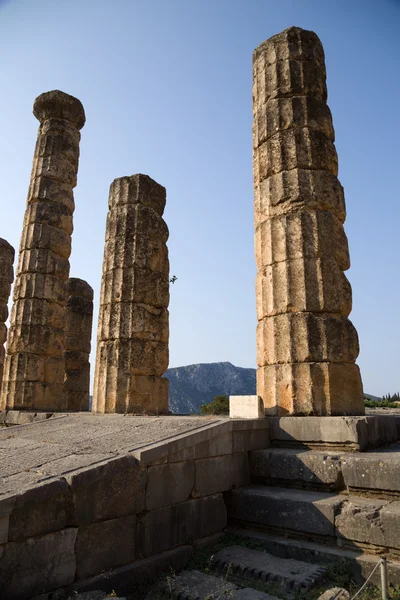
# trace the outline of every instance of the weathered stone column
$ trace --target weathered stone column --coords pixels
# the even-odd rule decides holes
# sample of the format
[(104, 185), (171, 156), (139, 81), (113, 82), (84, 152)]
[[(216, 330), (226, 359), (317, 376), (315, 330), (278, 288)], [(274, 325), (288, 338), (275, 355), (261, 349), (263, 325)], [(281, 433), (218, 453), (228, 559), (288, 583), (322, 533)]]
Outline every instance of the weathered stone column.
[(2, 392), (3, 402), (11, 409), (58, 410), (65, 408), (63, 390), (64, 374), (66, 284), (69, 276), (69, 258), (71, 250), (72, 218), (74, 208), (73, 189), (76, 184), (79, 154), (80, 131), (85, 121), (84, 110), (79, 100), (60, 91), (53, 91), (43, 94), (36, 99), (33, 112), (40, 122), (21, 241), (10, 328), (8, 339)]
[(167, 368), (169, 359), (169, 316), (168, 312), (169, 296), (169, 269), (168, 250), (166, 244), (169, 234), (167, 226), (162, 217), (166, 200), (166, 189), (145, 175), (139, 174), (117, 179), (111, 184), (102, 277), (93, 404), (93, 410), (99, 412), (109, 412), (153, 414), (165, 414), (168, 410), (168, 380), (161, 377)]
[(343, 189), (337, 178), (338, 166), (331, 115), (327, 103), (326, 77), (323, 48), (315, 33), (292, 27), (262, 43), (255, 51), (253, 57), (253, 142), (255, 197), (255, 249), (258, 272), (256, 285), (258, 326), (257, 333), (257, 392), (262, 398), (268, 415), (360, 415), (364, 413), (363, 393), (360, 373), (355, 361), (359, 352), (357, 332), (348, 318), (352, 303), (351, 287), (343, 272), (350, 267), (347, 241), (343, 226), (346, 214)]
[(89, 358), (91, 347), (92, 321), (93, 315), (93, 288), (86, 282), (77, 278), (69, 278), (67, 283), (66, 330), (65, 373), (64, 387), (65, 405), (66, 410), (83, 411), (89, 410), (90, 368)]
[[(8, 302), (14, 277), (13, 265), (15, 256), (14, 248), (5, 240), (0, 237), (0, 390), (2, 382), (5, 353), (4, 344), (7, 338), (7, 330), (6, 323), (8, 316)], [(4, 408), (0, 398), (0, 410)]]

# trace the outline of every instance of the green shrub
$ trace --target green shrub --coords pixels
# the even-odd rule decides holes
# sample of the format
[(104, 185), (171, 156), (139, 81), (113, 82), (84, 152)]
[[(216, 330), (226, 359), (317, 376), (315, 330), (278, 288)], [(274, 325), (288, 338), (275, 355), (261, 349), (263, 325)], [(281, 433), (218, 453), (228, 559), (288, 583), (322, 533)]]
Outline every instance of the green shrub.
[(209, 403), (200, 406), (200, 413), (203, 415), (229, 415), (229, 399), (225, 394), (220, 396), (215, 396), (213, 401)]

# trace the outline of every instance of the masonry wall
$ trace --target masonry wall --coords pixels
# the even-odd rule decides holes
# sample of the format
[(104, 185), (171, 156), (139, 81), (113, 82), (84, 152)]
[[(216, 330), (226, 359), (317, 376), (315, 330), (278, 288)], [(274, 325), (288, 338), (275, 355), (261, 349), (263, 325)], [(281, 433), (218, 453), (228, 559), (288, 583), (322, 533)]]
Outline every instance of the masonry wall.
[(266, 421), (250, 422), (228, 421), (213, 429), (205, 430), (101, 463), (96, 466), (67, 473), (64, 477), (45, 481), (40, 485), (0, 500), (0, 588), (3, 600), (22, 600), (65, 586), (70, 590), (84, 588), (93, 577), (102, 574), (96, 584), (98, 590), (112, 584), (112, 573), (117, 569), (144, 565), (148, 569), (168, 552), (174, 552), (187, 559), (193, 544), (223, 530), (227, 522), (227, 513), (222, 492), (247, 484), (249, 480), (248, 451), (267, 447), (268, 434)]

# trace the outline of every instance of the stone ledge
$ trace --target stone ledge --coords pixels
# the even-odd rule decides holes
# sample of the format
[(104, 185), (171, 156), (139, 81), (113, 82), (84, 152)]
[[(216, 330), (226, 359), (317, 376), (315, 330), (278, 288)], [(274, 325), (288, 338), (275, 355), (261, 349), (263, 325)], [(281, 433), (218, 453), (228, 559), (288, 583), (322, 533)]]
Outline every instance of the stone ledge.
[(267, 417), (266, 420), (269, 424), (271, 445), (280, 446), (302, 446), (324, 448), (337, 448), (347, 451), (364, 451), (397, 441), (399, 437), (400, 415), (376, 415), (372, 416), (321, 416), (301, 417), (297, 416), (291, 417)]

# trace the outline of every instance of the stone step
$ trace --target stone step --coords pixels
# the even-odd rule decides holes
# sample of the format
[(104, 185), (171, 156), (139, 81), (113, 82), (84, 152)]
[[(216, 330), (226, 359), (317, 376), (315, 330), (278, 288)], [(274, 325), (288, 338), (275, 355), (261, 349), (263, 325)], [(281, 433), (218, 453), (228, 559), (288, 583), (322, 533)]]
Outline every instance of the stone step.
[(250, 588), (241, 588), (221, 577), (206, 574), (196, 570), (183, 571), (177, 576), (170, 577), (146, 596), (146, 600), (168, 600), (172, 599), (187, 600), (218, 600), (222, 598), (226, 598), (230, 600), (279, 600), (279, 599), (266, 593)]
[(257, 485), (253, 485), (234, 490), (227, 496), (228, 516), (231, 520), (271, 528), (275, 528), (312, 535), (335, 537), (335, 514), (339, 509), (346, 497), (330, 493), (325, 493)]
[[(358, 550), (350, 550), (298, 539), (293, 539), (249, 528), (231, 526), (226, 529), (226, 533), (242, 538), (245, 545), (249, 543), (260, 545), (267, 552), (281, 559), (291, 558), (312, 563), (328, 565), (345, 563), (349, 573), (354, 581), (362, 581), (368, 578), (380, 559), (380, 555), (363, 554)], [(388, 560), (389, 583), (395, 587), (400, 586), (400, 561)], [(376, 585), (380, 584), (380, 572), (378, 568), (370, 580)]]
[(293, 559), (283, 559), (275, 557), (269, 553), (236, 545), (225, 548), (216, 553), (212, 563), (212, 567), (223, 574), (228, 578), (235, 577), (249, 581), (261, 581), (267, 583), (276, 583), (287, 592), (295, 592), (301, 589), (307, 589), (324, 578), (328, 568)]
[(323, 538), (325, 543), (353, 549), (360, 549), (368, 553), (384, 553), (396, 560), (400, 558), (400, 500), (386, 500), (349, 495), (344, 495), (283, 488), (252, 485), (235, 490), (226, 496), (228, 516), (231, 521), (264, 528), (273, 532), (284, 532), (290, 536), (304, 538), (318, 541)]
[(249, 453), (250, 476), (252, 481), (270, 485), (327, 491), (338, 491), (344, 488), (340, 453), (325, 451), (312, 451), (304, 449), (284, 448), (271, 448), (263, 450), (256, 450)]
[(384, 498), (400, 496), (400, 445), (393, 446), (366, 453), (343, 453), (332, 451), (314, 451), (298, 448), (271, 448), (249, 452), (250, 475), (253, 483), (264, 483), (281, 487), (290, 487), (320, 491), (339, 491), (346, 489), (351, 492), (364, 493)]

